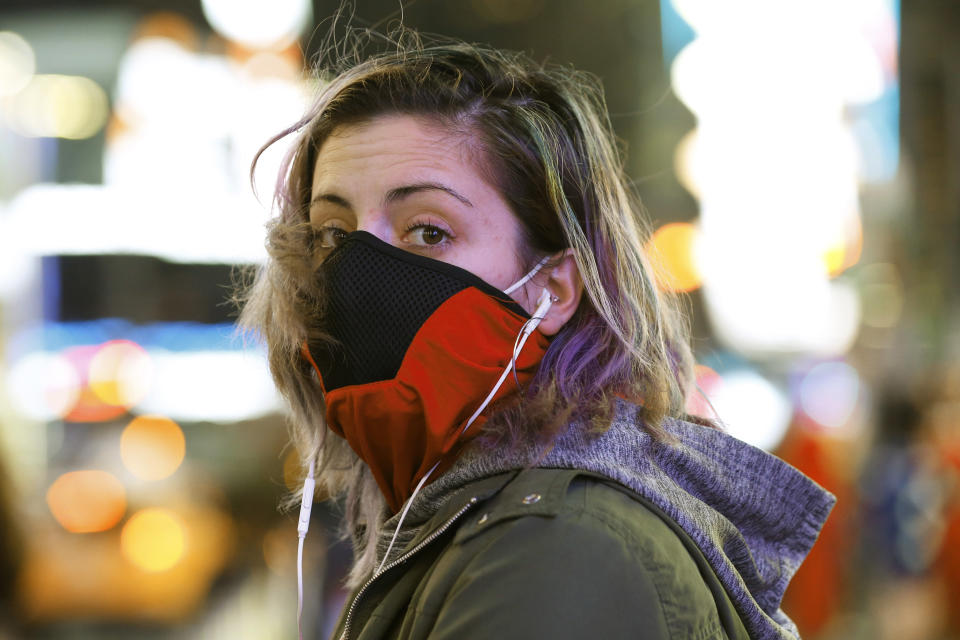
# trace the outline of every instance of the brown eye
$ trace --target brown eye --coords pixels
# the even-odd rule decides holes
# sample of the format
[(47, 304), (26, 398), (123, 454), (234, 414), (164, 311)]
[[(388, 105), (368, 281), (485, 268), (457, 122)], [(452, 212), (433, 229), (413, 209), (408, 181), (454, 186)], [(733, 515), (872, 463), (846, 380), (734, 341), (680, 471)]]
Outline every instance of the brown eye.
[(415, 224), (408, 227), (404, 237), (406, 242), (415, 247), (438, 247), (445, 244), (450, 239), (451, 234), (443, 229), (434, 225), (428, 224)]
[(426, 226), (421, 228), (420, 234), (424, 243), (428, 245), (436, 245), (443, 241), (445, 234), (443, 231), (436, 227)]

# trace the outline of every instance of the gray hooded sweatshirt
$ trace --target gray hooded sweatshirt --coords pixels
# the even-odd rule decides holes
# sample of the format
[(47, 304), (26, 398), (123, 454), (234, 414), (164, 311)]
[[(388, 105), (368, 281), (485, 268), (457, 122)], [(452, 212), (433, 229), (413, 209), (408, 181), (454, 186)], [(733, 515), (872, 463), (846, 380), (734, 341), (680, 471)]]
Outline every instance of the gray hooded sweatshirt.
[[(599, 435), (588, 435), (583, 427), (574, 422), (546, 455), (534, 447), (495, 451), (476, 446), (468, 447), (451, 469), (423, 489), (414, 499), (392, 551), (390, 561), (418, 534), (420, 528), (458, 488), (479, 479), (530, 466), (592, 471), (630, 488), (660, 508), (682, 528), (698, 546), (724, 586), (751, 637), (784, 639), (800, 638), (796, 626), (779, 607), (787, 585), (816, 540), (836, 498), (793, 467), (774, 456), (718, 430), (669, 417), (663, 427), (676, 441), (661, 443), (636, 426), (636, 406), (620, 400), (610, 429)], [(397, 524), (398, 515), (385, 522), (379, 546), (382, 557)]]

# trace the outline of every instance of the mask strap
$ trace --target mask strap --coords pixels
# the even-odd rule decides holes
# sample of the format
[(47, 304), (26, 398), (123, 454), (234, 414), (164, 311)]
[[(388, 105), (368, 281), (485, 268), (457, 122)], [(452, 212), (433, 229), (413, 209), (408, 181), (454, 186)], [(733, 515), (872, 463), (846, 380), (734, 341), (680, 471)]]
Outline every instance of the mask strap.
[(535, 267), (522, 278), (511, 286), (504, 290), (504, 293), (509, 294), (525, 284), (534, 277), (535, 274), (546, 264), (550, 257), (549, 255), (537, 263)]

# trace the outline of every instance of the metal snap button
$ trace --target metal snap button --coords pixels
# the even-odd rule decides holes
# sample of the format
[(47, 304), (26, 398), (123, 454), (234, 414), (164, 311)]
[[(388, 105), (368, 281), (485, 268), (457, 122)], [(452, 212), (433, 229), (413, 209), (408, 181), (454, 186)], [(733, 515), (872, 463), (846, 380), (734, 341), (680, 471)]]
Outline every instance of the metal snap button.
[(481, 525), (485, 524), (488, 520), (488, 514), (484, 513), (478, 521), (478, 524)]
[(536, 493), (533, 493), (526, 496), (522, 499), (523, 504), (530, 505), (539, 502), (542, 496)]

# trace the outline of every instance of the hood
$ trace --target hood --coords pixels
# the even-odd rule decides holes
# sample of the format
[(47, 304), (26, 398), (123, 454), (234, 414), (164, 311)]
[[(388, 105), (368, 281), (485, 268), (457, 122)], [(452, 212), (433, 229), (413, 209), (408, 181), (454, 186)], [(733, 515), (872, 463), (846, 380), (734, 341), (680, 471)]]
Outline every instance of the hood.
[[(608, 431), (593, 436), (574, 422), (546, 455), (534, 447), (495, 451), (470, 446), (447, 473), (428, 485), (415, 499), (398, 540), (411, 539), (455, 489), (478, 479), (525, 466), (580, 469), (596, 472), (636, 491), (666, 512), (696, 543), (717, 574), (737, 608), (752, 638), (800, 638), (795, 625), (779, 608), (788, 583), (815, 542), (836, 498), (784, 461), (723, 432), (674, 418), (665, 419), (664, 428), (676, 441), (659, 443), (637, 427), (637, 406), (618, 399), (617, 413)], [(396, 515), (384, 525), (384, 536), (388, 538), (396, 524)]]

